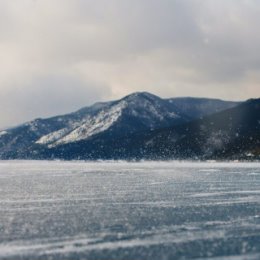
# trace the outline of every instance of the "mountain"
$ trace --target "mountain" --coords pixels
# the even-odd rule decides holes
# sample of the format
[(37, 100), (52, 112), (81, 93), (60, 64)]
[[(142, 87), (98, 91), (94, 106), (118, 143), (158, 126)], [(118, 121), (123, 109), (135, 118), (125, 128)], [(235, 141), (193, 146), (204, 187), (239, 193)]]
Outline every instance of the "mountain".
[[(26, 158), (37, 157), (40, 153), (44, 158), (52, 150), (58, 150), (62, 147), (87, 142), (89, 147), (93, 146), (97, 140), (105, 140), (113, 138), (119, 139), (122, 137), (168, 127), (174, 127), (217, 112), (225, 110), (229, 108), (237, 106), (240, 102), (231, 102), (212, 99), (188, 98), (180, 98), (164, 99), (146, 92), (138, 92), (127, 96), (119, 100), (109, 102), (97, 103), (89, 107), (83, 108), (73, 113), (65, 115), (44, 119), (37, 119), (14, 128), (8, 129), (0, 132), (0, 158)], [(74, 158), (73, 151), (71, 157)]]
[(176, 105), (174, 99), (169, 100), (165, 100), (149, 93), (135, 93), (125, 97), (117, 101), (105, 103), (98, 103), (91, 107), (82, 109), (78, 112), (81, 116), (78, 120), (70, 122), (64, 127), (60, 128), (56, 131), (52, 131), (46, 135), (42, 136), (36, 143), (41, 144), (46, 144), (52, 147), (63, 144), (75, 142), (88, 139), (100, 133), (106, 132), (111, 135), (119, 136), (152, 129), (157, 129), (190, 121), (198, 117), (228, 108), (237, 104), (233, 102), (225, 102), (217, 100), (189, 99), (176, 100)]
[(51, 158), (51, 157), (67, 159), (157, 159), (249, 159), (260, 159), (260, 98), (254, 100), (250, 100), (236, 107), (186, 123), (181, 124), (161, 129), (140, 132), (130, 135), (125, 135), (120, 138), (100, 134), (91, 140), (84, 140), (74, 143), (66, 144), (41, 151), (38, 155), (43, 158)]
[(145, 136), (138, 137), (141, 143), (140, 147), (145, 147), (143, 154), (151, 158), (160, 156), (162, 158), (174, 158), (185, 159), (189, 158), (198, 159), (234, 159), (259, 158), (260, 138), (260, 99), (252, 99), (234, 108), (208, 116), (202, 119), (197, 120), (181, 125), (156, 131)]

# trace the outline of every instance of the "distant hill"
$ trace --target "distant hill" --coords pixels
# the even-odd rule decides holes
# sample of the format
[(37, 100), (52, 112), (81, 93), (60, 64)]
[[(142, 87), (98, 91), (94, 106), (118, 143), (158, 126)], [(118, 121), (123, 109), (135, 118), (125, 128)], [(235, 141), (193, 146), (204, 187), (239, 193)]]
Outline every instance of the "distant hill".
[[(165, 129), (181, 129), (181, 126), (210, 115), (238, 106), (241, 102), (232, 102), (213, 99), (187, 98), (180, 98), (164, 99), (146, 92), (138, 92), (127, 96), (119, 100), (109, 102), (97, 103), (92, 106), (83, 108), (73, 113), (65, 115), (44, 119), (37, 119), (14, 128), (4, 130), (0, 132), (0, 158), (4, 159), (25, 158), (34, 158), (38, 159), (45, 158), (79, 159), (97, 159), (116, 158), (143, 157), (133, 147), (136, 142), (143, 148), (147, 147), (147, 143), (141, 143), (152, 133), (157, 135), (157, 131), (164, 133)], [(156, 152), (156, 146), (151, 146), (151, 154), (145, 154), (146, 157), (157, 155), (158, 157), (163, 156), (159, 149)], [(112, 147), (120, 140), (119, 147), (111, 151)], [(120, 148), (124, 153), (115, 155), (115, 151)], [(109, 145), (111, 149), (105, 149), (105, 145)], [(128, 139), (128, 143), (124, 142)], [(112, 144), (109, 143), (113, 140)]]

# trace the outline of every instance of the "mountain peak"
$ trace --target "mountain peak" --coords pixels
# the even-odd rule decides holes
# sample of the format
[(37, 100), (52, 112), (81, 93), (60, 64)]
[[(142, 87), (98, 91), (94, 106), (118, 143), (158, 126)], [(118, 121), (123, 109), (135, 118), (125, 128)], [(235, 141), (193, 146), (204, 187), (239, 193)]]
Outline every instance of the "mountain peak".
[(148, 92), (135, 92), (133, 93), (132, 93), (124, 97), (122, 100), (131, 100), (143, 98), (148, 99), (146, 98), (153, 99), (161, 99), (161, 98), (155, 95)]

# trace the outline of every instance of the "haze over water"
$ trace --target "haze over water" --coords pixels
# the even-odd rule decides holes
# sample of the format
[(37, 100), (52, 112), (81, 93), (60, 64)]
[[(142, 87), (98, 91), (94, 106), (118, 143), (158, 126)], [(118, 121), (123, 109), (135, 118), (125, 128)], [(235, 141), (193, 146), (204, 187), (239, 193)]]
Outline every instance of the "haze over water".
[(214, 259), (229, 260), (260, 259), (260, 163), (194, 163), (172, 162), (145, 162), (137, 163), (115, 162), (75, 162), (1, 161), (0, 166), (0, 259)]

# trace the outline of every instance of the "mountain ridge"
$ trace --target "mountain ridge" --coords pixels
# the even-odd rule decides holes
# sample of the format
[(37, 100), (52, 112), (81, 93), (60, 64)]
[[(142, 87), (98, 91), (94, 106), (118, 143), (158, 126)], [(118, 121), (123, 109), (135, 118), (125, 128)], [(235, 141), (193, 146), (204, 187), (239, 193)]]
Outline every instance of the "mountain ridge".
[[(82, 142), (74, 143), (54, 148), (46, 153), (55, 154), (56, 158), (71, 159), (86, 159), (90, 160), (97, 159), (121, 159), (138, 160), (142, 159), (157, 160), (182, 159), (205, 160), (212, 159), (216, 160), (237, 159), (260, 159), (260, 99), (254, 99), (246, 102), (234, 108), (229, 109), (207, 117), (173, 127), (148, 131), (140, 132), (130, 136), (125, 136), (118, 139), (113, 137), (99, 136), (90, 141), (87, 140)], [(49, 155), (43, 153), (43, 158)]]
[(194, 120), (242, 104), (239, 102), (232, 102), (215, 99), (197, 98), (177, 98), (163, 99), (157, 96), (147, 92), (136, 92), (117, 100), (106, 102), (98, 102), (91, 106), (84, 107), (72, 113), (67, 114), (44, 119), (39, 118), (13, 128), (1, 131), (0, 136), (0, 158), (12, 158), (12, 154), (17, 154), (21, 157), (30, 150), (39, 149), (53, 148), (72, 143), (94, 139), (100, 135), (116, 137), (131, 135), (140, 132), (151, 131), (162, 128), (180, 125)]

